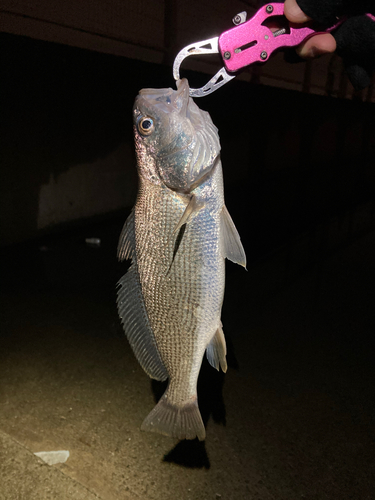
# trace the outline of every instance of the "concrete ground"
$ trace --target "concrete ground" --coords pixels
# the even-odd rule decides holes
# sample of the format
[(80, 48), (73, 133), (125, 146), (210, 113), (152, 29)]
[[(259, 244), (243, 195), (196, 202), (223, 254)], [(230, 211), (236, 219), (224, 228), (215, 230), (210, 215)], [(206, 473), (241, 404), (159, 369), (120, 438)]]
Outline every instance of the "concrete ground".
[[(180, 500), (292, 500), (296, 499), (369, 500), (375, 498), (374, 344), (375, 322), (375, 232), (366, 235), (307, 269), (295, 273), (287, 248), (260, 262), (249, 263), (249, 271), (229, 265), (223, 321), (228, 343), (229, 370), (223, 377), (204, 362), (199, 383), (199, 403), (208, 428), (206, 442), (180, 442), (138, 429), (164, 387), (151, 381), (138, 365), (122, 332), (115, 306), (115, 284), (125, 269), (115, 259), (116, 242), (123, 220), (105, 222), (3, 251), (1, 257), (5, 269), (1, 283), (0, 385), (0, 500), (26, 499)], [(70, 457), (65, 464), (49, 466), (34, 455), (36, 451), (69, 450)], [(101, 247), (85, 245), (85, 237), (101, 237)]]

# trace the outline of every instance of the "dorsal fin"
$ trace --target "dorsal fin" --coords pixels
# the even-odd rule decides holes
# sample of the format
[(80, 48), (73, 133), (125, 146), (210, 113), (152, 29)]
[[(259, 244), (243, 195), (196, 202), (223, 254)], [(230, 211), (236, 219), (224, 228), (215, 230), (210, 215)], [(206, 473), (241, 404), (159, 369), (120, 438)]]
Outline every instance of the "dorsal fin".
[(220, 227), (221, 235), (220, 234), (221, 242), (221, 249), (223, 257), (228, 259), (242, 266), (246, 269), (246, 255), (242, 245), (241, 240), (239, 234), (227, 209), (224, 204), (221, 213)]
[(119, 261), (121, 262), (130, 258), (132, 258), (135, 247), (135, 237), (134, 220), (135, 222), (134, 213), (134, 207), (130, 214), (125, 222), (122, 230), (120, 236), (117, 249), (117, 256)]
[(128, 271), (120, 280), (118, 284), (120, 288), (117, 295), (117, 303), (118, 311), (125, 333), (137, 359), (147, 374), (152, 378), (162, 381), (168, 379), (168, 373), (160, 356), (152, 329), (148, 318), (140, 284), (135, 253), (133, 256), (133, 262)]

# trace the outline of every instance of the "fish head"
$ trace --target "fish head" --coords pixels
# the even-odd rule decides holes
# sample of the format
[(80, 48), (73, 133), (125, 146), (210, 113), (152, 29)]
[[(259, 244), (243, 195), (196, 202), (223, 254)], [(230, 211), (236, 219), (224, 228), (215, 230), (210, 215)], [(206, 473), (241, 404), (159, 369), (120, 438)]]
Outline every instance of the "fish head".
[(140, 176), (156, 184), (164, 184), (174, 190), (188, 193), (198, 185), (209, 173), (214, 168), (215, 160), (220, 151), (220, 145), (217, 127), (213, 123), (208, 112), (201, 110), (189, 95), (189, 85), (186, 79), (177, 81), (177, 90), (169, 89), (142, 89), (136, 99), (133, 110), (135, 140), (138, 168)]

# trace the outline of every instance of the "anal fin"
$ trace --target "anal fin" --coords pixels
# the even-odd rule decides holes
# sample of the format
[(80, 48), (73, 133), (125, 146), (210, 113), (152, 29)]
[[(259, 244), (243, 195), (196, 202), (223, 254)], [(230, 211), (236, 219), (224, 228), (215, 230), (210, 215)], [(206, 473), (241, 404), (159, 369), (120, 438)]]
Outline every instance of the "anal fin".
[(219, 366), (225, 373), (227, 370), (226, 351), (226, 344), (223, 330), (221, 325), (220, 325), (207, 347), (206, 350), (206, 355), (208, 360), (211, 365), (219, 371)]

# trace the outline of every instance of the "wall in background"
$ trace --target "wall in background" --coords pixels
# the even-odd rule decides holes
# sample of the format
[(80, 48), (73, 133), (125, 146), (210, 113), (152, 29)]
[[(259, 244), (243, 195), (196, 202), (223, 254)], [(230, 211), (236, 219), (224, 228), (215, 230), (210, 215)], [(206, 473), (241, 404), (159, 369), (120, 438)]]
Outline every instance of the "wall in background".
[[(262, 2), (258, 0), (235, 0), (229, 1), (205, 0), (126, 0), (82, 0), (78, 2), (73, 0), (58, 1), (44, 0), (33, 1), (27, 0), (2, 0), (0, 8), (0, 21), (1, 31), (47, 41), (55, 42), (72, 46), (154, 63), (171, 65), (178, 51), (187, 44), (216, 36), (233, 26), (232, 19), (237, 12), (246, 11), (249, 19)], [(285, 64), (283, 54), (278, 54), (265, 65), (253, 66), (237, 77), (251, 82), (317, 94), (353, 98), (353, 89), (345, 75), (340, 58), (334, 55), (325, 57), (307, 63), (293, 64)], [(184, 68), (206, 73), (212, 75), (223, 65), (219, 56), (190, 57), (184, 64)], [(362, 100), (375, 101), (374, 86), (359, 94)]]
[[(1, 156), (0, 203), (1, 244), (5, 245), (33, 237), (60, 224), (95, 216), (102, 216), (131, 206), (135, 199), (136, 177), (132, 131), (131, 112), (135, 95), (141, 87), (167, 87), (173, 85), (169, 66), (140, 61), (2, 33), (0, 39), (2, 59), (0, 152)], [(236, 79), (217, 92), (198, 101), (199, 106), (209, 111), (220, 132), (227, 204), (240, 231), (246, 225), (252, 237), (246, 244), (249, 254), (261, 255), (299, 234), (328, 220), (347, 220), (346, 214), (371, 201), (375, 192), (375, 137), (374, 104), (355, 100), (336, 99), (244, 82)], [(198, 85), (204, 84), (208, 75), (187, 71), (187, 76)]]

